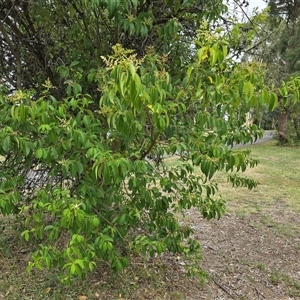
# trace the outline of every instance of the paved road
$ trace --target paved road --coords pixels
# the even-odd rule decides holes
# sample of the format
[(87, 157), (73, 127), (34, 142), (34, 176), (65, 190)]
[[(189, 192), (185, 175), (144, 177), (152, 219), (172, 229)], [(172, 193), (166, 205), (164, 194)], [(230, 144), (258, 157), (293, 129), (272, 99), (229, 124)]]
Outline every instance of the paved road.
[(240, 144), (234, 145), (233, 148), (238, 148), (254, 144), (260, 144), (268, 141), (273, 139), (274, 138), (273, 135), (273, 131), (271, 130), (265, 130), (264, 133), (263, 137), (252, 143)]

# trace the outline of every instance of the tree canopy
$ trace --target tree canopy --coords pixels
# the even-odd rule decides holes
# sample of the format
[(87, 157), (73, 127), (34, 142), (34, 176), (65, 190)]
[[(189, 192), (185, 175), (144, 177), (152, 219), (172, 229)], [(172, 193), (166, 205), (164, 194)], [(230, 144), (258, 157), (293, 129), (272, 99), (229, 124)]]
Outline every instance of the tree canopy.
[[(63, 94), (65, 89), (64, 82), (60, 77), (66, 77), (66, 70), (61, 69), (58, 74), (59, 67), (68, 66), (75, 61), (80, 61), (80, 68), (87, 70), (98, 67), (102, 64), (101, 55), (106, 56), (111, 53), (112, 46), (119, 43), (126, 48), (134, 49), (140, 57), (146, 54), (146, 47), (154, 45), (157, 51), (171, 55), (175, 58), (182, 58), (184, 53), (178, 54), (184, 39), (179, 42), (179, 36), (185, 38), (189, 44), (202, 19), (212, 20), (218, 16), (220, 12), (225, 10), (225, 6), (219, 0), (201, 1), (146, 1), (110, 1), (105, 0), (85, 1), (1, 1), (0, 5), (1, 63), (0, 70), (5, 82), (9, 84), (11, 89), (33, 88), (38, 89), (47, 78)], [(93, 89), (84, 81), (83, 87)]]
[[(1, 67), (2, 78), (1, 89), (0, 154), (3, 158), (0, 164), (0, 209), (3, 214), (19, 214), (23, 223), (22, 236), (28, 241), (37, 241), (29, 268), (59, 268), (63, 274), (62, 279), (69, 282), (73, 276), (83, 277), (99, 260), (108, 261), (113, 269), (120, 270), (129, 263), (130, 252), (152, 256), (167, 251), (199, 257), (199, 244), (191, 237), (192, 229), (179, 224), (177, 214), (195, 206), (205, 219), (219, 218), (225, 211), (225, 202), (218, 194), (218, 187), (214, 179), (215, 172), (224, 172), (232, 186), (256, 187), (256, 182), (239, 174), (259, 162), (251, 158), (248, 150), (232, 150), (233, 144), (250, 142), (263, 134), (255, 125), (247, 126), (245, 114), (251, 107), (266, 104), (273, 110), (278, 97), (264, 88), (264, 72), (261, 64), (255, 61), (240, 63), (235, 61), (231, 52), (232, 36), (213, 22), (227, 9), (220, 1), (119, 0), (67, 1), (0, 1)], [(176, 156), (180, 161), (174, 166), (166, 162), (166, 156)]]

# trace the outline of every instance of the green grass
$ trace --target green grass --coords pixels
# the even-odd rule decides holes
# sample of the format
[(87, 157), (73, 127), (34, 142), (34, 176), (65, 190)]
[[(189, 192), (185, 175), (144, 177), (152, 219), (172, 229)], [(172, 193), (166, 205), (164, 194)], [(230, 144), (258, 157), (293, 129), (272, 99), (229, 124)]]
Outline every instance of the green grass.
[[(218, 183), (220, 191), (223, 197), (228, 203), (229, 212), (234, 212), (240, 216), (267, 210), (279, 204), (283, 205), (287, 208), (296, 212), (300, 212), (299, 190), (300, 184), (300, 147), (280, 147), (276, 145), (277, 141), (273, 140), (267, 143), (248, 146), (247, 148), (251, 149), (251, 157), (259, 159), (260, 163), (258, 166), (252, 169), (247, 169), (242, 175), (251, 177), (259, 182), (258, 187), (252, 190), (245, 188), (233, 188), (227, 181), (226, 173), (218, 173), (214, 178)], [(177, 156), (166, 159), (167, 166), (176, 166), (179, 162)]]
[(253, 157), (260, 159), (260, 164), (255, 169), (247, 171), (246, 174), (251, 176), (260, 182), (259, 186), (254, 191), (246, 191), (238, 197), (242, 200), (245, 199), (251, 201), (255, 205), (273, 206), (280, 203), (288, 208), (297, 212), (300, 212), (299, 192), (300, 180), (300, 156), (299, 154), (300, 148), (286, 147), (281, 147), (275, 146), (276, 142), (272, 141), (266, 145), (256, 145), (251, 147)]
[(272, 271), (269, 278), (270, 282), (275, 285), (282, 283), (284, 283), (289, 289), (289, 296), (293, 297), (297, 297), (298, 300), (300, 295), (300, 283), (295, 281), (295, 280), (288, 275), (279, 271), (280, 270), (272, 270)]
[(252, 145), (250, 148), (252, 157), (260, 160), (260, 164), (255, 168), (246, 170), (244, 174), (258, 181), (259, 183), (258, 187), (252, 190), (245, 188), (233, 188), (226, 182), (226, 178), (224, 174), (218, 174), (217, 179), (221, 193), (228, 203), (229, 210), (241, 215), (251, 213), (261, 212), (262, 210), (266, 211), (275, 206), (283, 206), (287, 209), (300, 213), (299, 189), (300, 185), (300, 147), (280, 147), (276, 145), (276, 141), (272, 141), (265, 144)]
[(255, 265), (257, 269), (262, 270), (260, 271), (265, 271), (266, 269), (266, 264), (263, 262), (257, 262), (259, 263), (255, 263), (257, 264)]

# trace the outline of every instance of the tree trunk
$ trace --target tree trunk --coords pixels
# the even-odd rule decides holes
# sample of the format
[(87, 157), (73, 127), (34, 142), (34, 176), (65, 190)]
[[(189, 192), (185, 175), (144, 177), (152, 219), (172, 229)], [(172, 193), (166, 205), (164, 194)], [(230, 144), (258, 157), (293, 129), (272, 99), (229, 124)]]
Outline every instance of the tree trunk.
[(297, 138), (300, 142), (300, 129), (299, 118), (298, 116), (294, 116), (293, 119), (294, 127), (296, 132)]
[(279, 142), (282, 144), (284, 144), (288, 142), (287, 133), (287, 129), (289, 113), (289, 109), (287, 107), (283, 107), (281, 108), (280, 109), (279, 117), (278, 130)]

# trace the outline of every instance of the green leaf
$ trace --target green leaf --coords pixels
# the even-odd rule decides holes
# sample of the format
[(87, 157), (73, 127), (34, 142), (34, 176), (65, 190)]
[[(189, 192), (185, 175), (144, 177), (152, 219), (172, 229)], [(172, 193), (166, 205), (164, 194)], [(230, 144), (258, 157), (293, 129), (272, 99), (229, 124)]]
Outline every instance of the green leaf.
[(29, 240), (29, 232), (30, 231), (26, 230), (22, 232), (21, 234), (22, 238), (23, 236), (25, 240), (27, 243)]
[(228, 53), (228, 47), (224, 45), (222, 45), (222, 49), (224, 57), (224, 58), (227, 57)]
[(104, 180), (105, 184), (109, 184), (111, 180), (110, 179), (110, 172), (109, 167), (106, 163), (103, 168), (103, 172)]
[(269, 102), (269, 100), (268, 102), (269, 98), (268, 94), (266, 90), (263, 90), (262, 93), (262, 99), (263, 103), (265, 103)]
[(239, 80), (238, 89), (240, 98), (241, 97), (243, 97), (244, 85), (244, 84), (243, 80)]
[(77, 259), (73, 262), (78, 265), (79, 265), (81, 269), (84, 269), (85, 265), (84, 267), (84, 263), (83, 260), (79, 259)]
[(77, 61), (73, 61), (70, 65), (70, 67), (73, 67), (79, 64), (81, 62)]
[(47, 159), (49, 155), (49, 151), (47, 149), (43, 149), (43, 158), (46, 160)]
[(45, 256), (47, 257), (44, 257), (45, 267), (46, 265), (47, 269), (51, 269), (51, 260), (49, 256)]
[(44, 231), (53, 230), (55, 227), (52, 225), (47, 225), (44, 229)]
[(270, 95), (269, 106), (269, 110), (271, 111), (275, 109), (278, 105), (278, 99), (276, 94), (275, 93), (271, 93)]
[(81, 93), (82, 92), (82, 88), (80, 84), (76, 83), (75, 83), (73, 87), (73, 91), (75, 96)]
[(203, 47), (199, 49), (197, 53), (199, 61), (200, 62), (204, 61), (207, 57), (208, 57), (206, 51), (207, 53), (208, 48), (207, 50), (207, 47)]
[(24, 145), (24, 150), (25, 156), (28, 156), (29, 155), (31, 151), (31, 147), (29, 143), (25, 142)]
[(193, 69), (194, 71), (194, 66), (192, 65), (191, 64), (188, 68), (187, 73), (187, 78), (189, 81), (191, 76)]
[(129, 65), (129, 69), (132, 77), (134, 78), (134, 77), (136, 73), (136, 71), (134, 66), (131, 62)]
[(2, 149), (7, 152), (8, 151), (10, 150), (11, 146), (11, 138), (10, 136), (6, 136), (2, 142)]
[(72, 86), (69, 84), (67, 87), (66, 92), (68, 96), (71, 96), (72, 92)]
[(37, 149), (36, 152), (36, 156), (39, 160), (40, 159), (43, 157), (43, 149), (39, 148), (41, 149)]
[(75, 177), (77, 172), (77, 163), (75, 162), (73, 162), (69, 164), (69, 168), (70, 174), (72, 177)]
[(107, 0), (107, 5), (110, 16), (112, 16), (117, 7), (120, 5), (120, 0), (116, 0), (110, 1), (112, 0)]
[(71, 4), (69, 7), (70, 16), (73, 18), (75, 14), (76, 10), (75, 9)]
[(216, 51), (212, 48), (209, 48), (210, 56), (210, 65), (213, 66), (216, 64), (217, 59), (217, 55)]
[(21, 121), (24, 122), (26, 121), (28, 113), (27, 107), (25, 105), (21, 104), (19, 107), (20, 117)]
[(93, 228), (94, 227), (95, 228), (99, 226), (100, 224), (100, 222), (98, 218), (97, 217), (93, 217), (95, 218), (92, 218), (91, 223)]
[(86, 127), (89, 127), (91, 125), (91, 121), (90, 116), (86, 115), (83, 117), (83, 122)]
[(77, 273), (77, 269), (75, 264), (73, 264), (75, 263), (71, 264), (70, 269), (70, 273), (71, 275), (75, 275)]
[(82, 174), (84, 169), (83, 164), (79, 161), (77, 161), (76, 164), (76, 170), (78, 174)]

